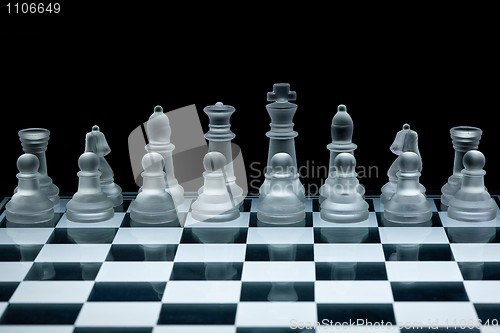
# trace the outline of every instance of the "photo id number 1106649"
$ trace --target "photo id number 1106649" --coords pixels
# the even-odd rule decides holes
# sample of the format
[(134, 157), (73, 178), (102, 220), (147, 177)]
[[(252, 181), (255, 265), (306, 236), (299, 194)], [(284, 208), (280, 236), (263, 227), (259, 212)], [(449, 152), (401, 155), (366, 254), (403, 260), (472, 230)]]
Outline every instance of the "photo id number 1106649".
[(57, 14), (61, 12), (61, 7), (60, 3), (7, 3), (8, 14)]

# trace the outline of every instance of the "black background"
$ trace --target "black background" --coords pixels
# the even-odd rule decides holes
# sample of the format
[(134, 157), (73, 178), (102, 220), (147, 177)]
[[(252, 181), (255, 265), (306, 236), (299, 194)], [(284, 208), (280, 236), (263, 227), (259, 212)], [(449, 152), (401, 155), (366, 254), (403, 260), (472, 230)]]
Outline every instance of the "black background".
[[(113, 152), (107, 157), (115, 173), (115, 181), (126, 191), (136, 191), (128, 154), (127, 139), (131, 131), (147, 119), (157, 104), (169, 110), (192, 104), (196, 105), (205, 131), (209, 122), (202, 107), (221, 101), (237, 108), (231, 119), (236, 143), (240, 146), (247, 166), (254, 161), (263, 163), (267, 160), (269, 117), (266, 111), (266, 94), (275, 82), (288, 82), (297, 94), (298, 109), (295, 118), (297, 164), (328, 165), (329, 154), (326, 146), (330, 141), (330, 123), (338, 104), (345, 104), (355, 123), (353, 140), (358, 146), (356, 152), (357, 164), (363, 166), (379, 166), (378, 178), (361, 179), (367, 190), (378, 191), (387, 180), (386, 173), (395, 156), (388, 149), (404, 122), (419, 133), (419, 145), (423, 160), (422, 183), (431, 191), (438, 191), (452, 173), (454, 154), (449, 133), (451, 127), (461, 125), (478, 126), (484, 131), (479, 149), (486, 155), (486, 184), (492, 193), (500, 188), (500, 160), (498, 156), (498, 66), (497, 35), (487, 7), (475, 13), (468, 7), (425, 10), (394, 8), (389, 13), (382, 8), (328, 9), (315, 6), (274, 7), (245, 4), (217, 7), (187, 3), (183, 8), (171, 5), (128, 5), (62, 1), (62, 11), (59, 16), (39, 15), (8, 15), (2, 7), (1, 59), (2, 63), (0, 109), (2, 117), (1, 195), (10, 195), (16, 184), (16, 159), (22, 152), (17, 133), (22, 128), (43, 127), (52, 131), (47, 154), (49, 174), (62, 192), (74, 193), (77, 188), (77, 158), (83, 152), (85, 135), (95, 123), (101, 127)], [(302, 182), (320, 184), (322, 177), (313, 177)]]

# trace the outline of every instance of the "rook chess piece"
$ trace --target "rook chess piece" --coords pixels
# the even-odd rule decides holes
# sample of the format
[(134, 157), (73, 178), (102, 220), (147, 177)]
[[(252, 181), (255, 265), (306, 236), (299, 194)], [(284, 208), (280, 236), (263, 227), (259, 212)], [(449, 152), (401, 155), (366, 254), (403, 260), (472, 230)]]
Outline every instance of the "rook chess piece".
[(89, 152), (84, 152), (79, 158), (78, 163), (80, 170), (77, 174), (79, 178), (78, 190), (73, 196), (66, 206), (66, 215), (69, 220), (75, 222), (98, 222), (110, 219), (114, 216), (113, 202), (102, 192), (100, 184), (99, 159), (95, 153)]
[(449, 203), (448, 212), (448, 216), (453, 219), (466, 222), (482, 222), (492, 220), (496, 218), (497, 210), (497, 205), (485, 188), (484, 183), (484, 176), (486, 173), (483, 169), (485, 162), (485, 158), (483, 154), (476, 150), (470, 150), (463, 156), (463, 164), (465, 168), (461, 171), (462, 175), (461, 180), (461, 186)]
[(421, 191), (419, 181), (421, 165), (421, 159), (415, 152), (403, 152), (398, 159), (398, 170), (397, 175), (398, 179), (396, 192), (389, 201), (385, 204), (384, 213), (385, 219), (391, 222), (398, 223), (424, 223), (429, 221), (432, 217), (432, 206), (427, 200), (425, 195)]
[(482, 133), (481, 129), (474, 127), (466, 126), (452, 127), (450, 132), (455, 153), (453, 174), (448, 178), (448, 182), (441, 188), (442, 193), (441, 198), (441, 206), (446, 209), (451, 199), (455, 196), (456, 192), (460, 189), (462, 181), (462, 171), (464, 167), (463, 162), (464, 155), (469, 151), (478, 149), (478, 147)]
[(286, 153), (292, 158), (292, 168), (291, 172), (294, 178), (293, 183), (293, 190), (298, 196), (301, 201), (305, 202), (305, 190), (303, 186), (300, 182), (297, 167), (294, 139), (298, 134), (293, 128), (294, 125), (292, 121), (294, 115), (297, 109), (297, 105), (289, 102), (296, 100), (296, 93), (290, 90), (290, 85), (286, 83), (279, 83), (273, 85), (273, 92), (267, 93), (267, 101), (274, 102), (265, 106), (271, 118), (271, 130), (265, 134), (270, 138), (267, 166), (265, 176), (265, 180), (259, 191), (261, 197), (265, 197), (270, 192), (270, 176), (272, 172), (271, 160), (274, 155), (281, 152)]
[(40, 128), (30, 128), (22, 130), (18, 133), (22, 146), (24, 152), (33, 154), (39, 159), (39, 171), (40, 175), (39, 177), (40, 189), (55, 205), (59, 203), (59, 190), (47, 173), (46, 152), (48, 144), (50, 133), (48, 130)]
[[(209, 116), (209, 131), (205, 134), (205, 138), (209, 141), (208, 152), (219, 152), (223, 154), (227, 163), (224, 169), (226, 177), (227, 186), (229, 187), (233, 200), (236, 204), (241, 205), (243, 201), (243, 189), (235, 183), (236, 178), (234, 175), (232, 155), (231, 140), (236, 136), (230, 129), (230, 118), (235, 109), (234, 107), (218, 102), (214, 105), (205, 107), (204, 112)], [(201, 187), (197, 193), (201, 194), (203, 190)]]
[[(391, 151), (398, 156), (391, 165), (387, 173), (389, 180), (381, 189), (381, 203), (386, 204), (392, 197), (396, 193), (398, 180), (397, 173), (399, 170), (399, 156), (405, 152), (411, 152), (416, 153), (419, 157), (421, 159), (420, 153), (418, 147), (418, 135), (415, 131), (411, 130), (409, 124), (404, 124), (402, 129), (398, 132), (394, 141), (390, 148)], [(427, 189), (421, 184), (419, 184), (420, 190), (424, 195)], [(422, 167), (422, 163), (420, 162), (419, 172), (421, 172)]]
[(147, 152), (155, 152), (161, 154), (164, 160), (164, 169), (166, 177), (167, 190), (171, 195), (176, 206), (181, 205), (184, 201), (184, 190), (175, 177), (172, 153), (175, 147), (170, 141), (171, 133), (171, 129), (169, 120), (166, 114), (164, 114), (161, 106), (156, 106), (153, 113), (150, 117), (147, 123), (147, 132), (149, 143), (145, 148)]
[(286, 153), (277, 153), (271, 159), (270, 164), (273, 172), (269, 175), (270, 180), (269, 193), (265, 196), (260, 195), (260, 201), (257, 210), (257, 217), (259, 221), (272, 224), (289, 224), (301, 222), (305, 219), (305, 204), (299, 197), (294, 189), (294, 183), (296, 179), (294, 164), (291, 156)]
[(109, 154), (111, 150), (103, 133), (102, 133), (97, 125), (94, 125), (91, 132), (87, 133), (86, 137), (85, 152), (94, 152), (99, 158), (100, 163), (99, 166), (99, 171), (101, 172), (100, 181), (101, 189), (113, 203), (114, 207), (121, 205), (123, 201), (122, 190), (114, 181), (114, 174), (112, 169), (104, 157)]
[(155, 152), (144, 154), (142, 161), (143, 171), (141, 175), (143, 178), (143, 183), (142, 190), (131, 204), (130, 212), (130, 216), (132, 220), (139, 223), (154, 224), (168, 223), (179, 220), (174, 202), (170, 193), (166, 190), (165, 173), (163, 170), (163, 156)]
[(362, 196), (357, 190), (356, 174), (355, 169), (356, 165), (356, 161), (353, 155), (349, 153), (341, 153), (336, 156), (333, 166), (335, 175), (329, 191), (329, 196), (321, 205), (321, 210), (320, 215), (323, 220), (331, 222), (360, 222), (368, 219), (369, 212), (368, 210), (369, 206)]
[(40, 190), (39, 179), (39, 160), (34, 154), (22, 154), (17, 161), (17, 167), (19, 171), (17, 178), (19, 179), (17, 191), (6, 205), (6, 217), (7, 221), (14, 223), (30, 224), (47, 222), (51, 220), (54, 216), (53, 202)]
[[(331, 128), (331, 132), (332, 142), (326, 146), (330, 151), (329, 172), (328, 177), (325, 182), (320, 188), (319, 193), (319, 202), (322, 203), (329, 195), (335, 180), (334, 178), (336, 174), (334, 168), (334, 161), (337, 155), (341, 153), (349, 153), (354, 155), (354, 151), (358, 146), (352, 142), (353, 128), (353, 121), (349, 114), (347, 113), (345, 105), (338, 105), (337, 112), (332, 119)], [(357, 191), (363, 196), (365, 192), (364, 186), (360, 185), (358, 179), (355, 179)]]
[(240, 216), (238, 206), (233, 200), (228, 190), (226, 183), (224, 172), (224, 168), (227, 163), (224, 155), (218, 152), (210, 152), (205, 155), (203, 162), (205, 170), (203, 174), (204, 180), (203, 191), (196, 200), (192, 203), (192, 217), (198, 221), (215, 222), (224, 222), (234, 220)]

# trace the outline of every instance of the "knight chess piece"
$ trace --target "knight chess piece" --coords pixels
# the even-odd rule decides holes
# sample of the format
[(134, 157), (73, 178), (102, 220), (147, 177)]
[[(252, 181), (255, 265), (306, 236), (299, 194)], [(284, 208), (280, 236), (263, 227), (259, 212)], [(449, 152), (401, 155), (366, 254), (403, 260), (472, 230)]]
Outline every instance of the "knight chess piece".
[(79, 179), (78, 189), (66, 206), (66, 216), (69, 221), (78, 222), (99, 222), (111, 219), (114, 215), (113, 202), (102, 192), (100, 184), (99, 158), (95, 153), (89, 152), (85, 152), (79, 157), (78, 162), (80, 170), (77, 174)]
[[(389, 180), (381, 189), (381, 203), (386, 204), (392, 197), (396, 193), (398, 181), (397, 174), (399, 170), (399, 156), (405, 152), (413, 152), (421, 159), (420, 153), (418, 147), (418, 135), (416, 131), (411, 130), (409, 124), (404, 124), (402, 129), (397, 133), (394, 141), (390, 148), (391, 151), (398, 156), (391, 165), (387, 173)], [(419, 186), (421, 193), (425, 194), (426, 190), (422, 184), (419, 184)], [(422, 164), (420, 161), (419, 173), (422, 169)]]
[(485, 158), (483, 154), (476, 150), (470, 150), (464, 155), (463, 160), (464, 169), (461, 171), (462, 175), (461, 180), (461, 186), (449, 203), (448, 212), (448, 216), (453, 219), (466, 222), (480, 222), (489, 221), (495, 219), (497, 214), (497, 206), (494, 200), (487, 191), (484, 185), (484, 177), (486, 173), (483, 169), (485, 164)]
[(109, 146), (103, 133), (101, 132), (99, 126), (94, 125), (91, 132), (87, 133), (85, 143), (85, 152), (94, 152), (99, 158), (99, 171), (101, 172), (100, 181), (101, 189), (113, 203), (115, 207), (119, 206), (123, 203), (122, 188), (115, 183), (114, 182), (114, 174), (111, 167), (105, 158), (111, 151)]
[[(229, 105), (225, 105), (218, 101), (215, 105), (208, 106), (203, 109), (209, 118), (209, 131), (204, 134), (209, 143), (208, 148), (209, 152), (219, 152), (223, 154), (226, 160), (226, 164), (224, 170), (226, 177), (227, 187), (228, 185), (233, 200), (236, 204), (241, 205), (243, 201), (243, 190), (236, 182), (236, 178), (234, 174), (232, 150), (231, 145), (231, 140), (234, 139), (235, 135), (230, 129), (230, 118), (236, 109)], [(203, 193), (203, 186), (198, 190), (198, 194)]]
[(53, 202), (40, 190), (39, 180), (40, 174), (38, 173), (39, 167), (39, 159), (33, 154), (28, 153), (20, 156), (17, 161), (17, 167), (19, 171), (17, 175), (18, 181), (18, 186), (17, 191), (6, 205), (6, 218), (8, 222), (24, 224), (31, 224), (47, 222), (51, 220), (54, 216)]
[(240, 216), (239, 207), (233, 200), (227, 188), (224, 172), (224, 168), (227, 164), (226, 160), (223, 154), (218, 152), (208, 152), (203, 159), (203, 164), (205, 171), (203, 174), (204, 180), (203, 191), (196, 200), (192, 203), (192, 217), (198, 221), (213, 222), (225, 222), (233, 220)]
[(158, 153), (151, 152), (144, 155), (142, 161), (143, 173), (142, 171), (143, 183), (142, 190), (131, 204), (130, 211), (130, 216), (133, 221), (146, 224), (160, 224), (173, 222), (178, 220), (178, 217), (174, 201), (170, 193), (166, 189), (165, 173), (163, 170), (163, 157)]
[(48, 175), (47, 171), (46, 152), (50, 135), (50, 130), (39, 128), (31, 128), (27, 129), (23, 129), (18, 133), (22, 146), (24, 152), (33, 154), (39, 159), (39, 179), (40, 189), (56, 206), (59, 202), (59, 189)]
[(286, 153), (277, 153), (271, 159), (270, 164), (272, 168), (272, 172), (270, 175), (270, 188), (269, 193), (265, 196), (261, 195), (257, 209), (257, 217), (259, 221), (272, 224), (291, 224), (300, 222), (305, 219), (305, 205), (294, 189), (295, 175), (295, 169), (292, 157)]
[(272, 170), (271, 161), (272, 157), (278, 153), (287, 153), (292, 159), (292, 168), (291, 172), (293, 176), (293, 190), (298, 196), (301, 201), (305, 202), (305, 190), (300, 181), (297, 166), (294, 138), (299, 134), (293, 128), (293, 117), (297, 109), (297, 105), (289, 102), (296, 100), (296, 93), (290, 90), (290, 85), (286, 83), (279, 83), (273, 85), (273, 92), (267, 93), (267, 101), (274, 102), (265, 106), (271, 118), (271, 129), (265, 134), (270, 139), (265, 179), (259, 190), (260, 196), (264, 197), (270, 192), (270, 183)]
[(444, 209), (446, 209), (452, 199), (460, 188), (461, 186), (463, 174), (461, 172), (464, 168), (463, 161), (464, 155), (471, 150), (477, 150), (478, 148), (482, 133), (481, 129), (474, 127), (466, 126), (452, 127), (450, 131), (454, 150), (455, 150), (453, 174), (448, 178), (448, 182), (441, 188), (442, 193), (441, 198), (441, 204)]
[(397, 175), (398, 179), (396, 192), (389, 201), (385, 204), (384, 211), (384, 216), (387, 221), (397, 223), (424, 223), (430, 221), (432, 217), (432, 207), (425, 196), (421, 191), (419, 181), (421, 165), (421, 160), (417, 153), (411, 152), (403, 152), (398, 159), (398, 170)]
[(345, 223), (360, 222), (368, 219), (369, 214), (368, 210), (369, 206), (362, 196), (357, 190), (356, 174), (355, 169), (356, 165), (356, 161), (353, 155), (349, 153), (339, 153), (334, 160), (333, 168), (335, 173), (328, 198), (324, 200), (321, 206), (320, 216), (323, 220), (331, 222), (341, 222)]
[[(349, 153), (353, 155), (357, 147), (357, 145), (352, 142), (353, 128), (353, 120), (347, 112), (346, 106), (341, 104), (337, 107), (337, 112), (332, 119), (331, 128), (331, 134), (332, 142), (326, 146), (330, 151), (329, 172), (328, 177), (325, 182), (320, 188), (319, 193), (319, 203), (321, 204), (329, 195), (335, 182), (334, 161), (337, 155), (344, 153)], [(357, 178), (355, 180), (357, 191), (363, 196), (365, 192), (365, 188), (359, 182)]]
[(172, 154), (175, 147), (170, 141), (171, 133), (170, 121), (165, 113), (163, 113), (163, 108), (160, 106), (156, 106), (153, 113), (150, 117), (147, 123), (147, 132), (149, 143), (145, 148), (147, 152), (156, 152), (163, 156), (164, 164), (164, 169), (165, 173), (167, 190), (171, 195), (177, 208), (184, 202), (184, 189), (178, 182), (174, 174), (174, 168)]

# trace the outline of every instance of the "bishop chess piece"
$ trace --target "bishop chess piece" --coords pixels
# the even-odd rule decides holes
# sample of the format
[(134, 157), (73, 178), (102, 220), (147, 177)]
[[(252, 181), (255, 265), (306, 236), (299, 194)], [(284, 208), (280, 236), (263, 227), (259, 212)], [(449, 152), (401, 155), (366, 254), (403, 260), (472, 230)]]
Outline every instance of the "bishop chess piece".
[(384, 216), (387, 221), (395, 223), (406, 223), (410, 224), (419, 223), (424, 223), (430, 221), (432, 217), (432, 207), (425, 196), (421, 191), (419, 181), (421, 165), (421, 160), (417, 153), (411, 152), (403, 152), (398, 159), (398, 170), (397, 175), (398, 179), (396, 192), (389, 201), (385, 204), (384, 211)]
[(294, 163), (292, 157), (286, 153), (277, 153), (271, 159), (270, 164), (273, 172), (269, 175), (270, 180), (269, 193), (265, 196), (261, 195), (257, 209), (257, 217), (259, 221), (271, 224), (291, 224), (300, 222), (305, 219), (305, 205), (295, 190), (294, 184), (296, 179)]
[(6, 218), (8, 222), (24, 224), (30, 224), (47, 222), (51, 220), (54, 216), (53, 202), (40, 190), (39, 179), (40, 174), (38, 173), (39, 167), (39, 160), (34, 154), (22, 154), (17, 161), (17, 167), (19, 171), (17, 178), (19, 179), (17, 191), (6, 205)]
[(203, 164), (205, 171), (203, 174), (204, 180), (203, 191), (196, 200), (192, 203), (192, 217), (198, 221), (213, 222), (224, 222), (234, 220), (240, 216), (239, 207), (233, 199), (231, 194), (228, 190), (227, 183), (224, 172), (224, 168), (227, 164), (226, 160), (223, 154), (218, 152), (208, 152), (203, 159)]
[(454, 150), (455, 150), (453, 174), (448, 178), (448, 182), (441, 188), (442, 193), (441, 198), (441, 204), (444, 209), (446, 209), (452, 199), (460, 188), (461, 186), (463, 174), (460, 172), (464, 169), (463, 160), (464, 156), (468, 151), (477, 149), (481, 138), (482, 132), (480, 128), (466, 126), (452, 127), (450, 131)]
[[(226, 177), (226, 181), (232, 196), (233, 200), (236, 204), (241, 205), (243, 201), (243, 189), (236, 184), (236, 178), (234, 175), (231, 141), (236, 135), (230, 130), (230, 118), (236, 109), (234, 107), (218, 102), (214, 105), (205, 107), (204, 112), (209, 116), (209, 131), (205, 134), (205, 138), (208, 140), (209, 144), (208, 148), (209, 152), (219, 152), (223, 154), (226, 160), (226, 164), (224, 170)], [(204, 191), (202, 186), (197, 193), (201, 194)]]
[(335, 158), (333, 166), (335, 176), (332, 183), (328, 198), (325, 199), (321, 205), (320, 215), (323, 220), (331, 222), (338, 222), (345, 223), (360, 222), (368, 219), (369, 212), (368, 210), (369, 206), (362, 196), (357, 190), (356, 171), (355, 173), (356, 161), (353, 155), (349, 153), (340, 153)]
[(39, 171), (40, 175), (39, 177), (40, 189), (55, 205), (59, 203), (59, 189), (48, 175), (47, 171), (46, 152), (48, 144), (50, 133), (48, 130), (40, 128), (31, 128), (22, 130), (18, 133), (22, 146), (24, 152), (33, 154), (39, 159)]
[(184, 201), (184, 190), (175, 177), (172, 153), (175, 147), (170, 141), (171, 133), (171, 129), (169, 120), (166, 114), (164, 114), (161, 106), (156, 106), (153, 113), (150, 117), (147, 123), (147, 132), (149, 143), (145, 148), (147, 152), (154, 152), (158, 153), (163, 157), (164, 163), (164, 169), (165, 173), (167, 190), (171, 195), (176, 206), (181, 205)]
[[(354, 151), (358, 146), (352, 142), (353, 128), (353, 123), (352, 119), (348, 113), (345, 105), (338, 105), (337, 112), (332, 119), (331, 128), (331, 132), (332, 142), (326, 146), (330, 151), (329, 172), (328, 177), (325, 182), (320, 188), (319, 193), (319, 200), (320, 204), (327, 198), (332, 190), (335, 179), (334, 161), (337, 155), (344, 153), (349, 153), (354, 155)], [(358, 179), (355, 179), (357, 191), (363, 196), (365, 192), (364, 186), (360, 185)]]
[(80, 170), (77, 174), (79, 178), (78, 190), (73, 196), (66, 206), (66, 216), (69, 221), (78, 222), (98, 222), (111, 219), (114, 215), (113, 202), (102, 192), (100, 184), (99, 158), (95, 153), (89, 152), (85, 152), (79, 157), (78, 162)]
[[(391, 165), (387, 173), (389, 180), (381, 189), (381, 203), (386, 204), (392, 197), (396, 193), (398, 181), (397, 174), (399, 170), (399, 156), (405, 152), (413, 152), (421, 159), (420, 153), (418, 147), (418, 135), (416, 131), (411, 130), (409, 124), (404, 124), (402, 129), (397, 134), (393, 143), (390, 148), (391, 151), (398, 156)], [(426, 189), (422, 184), (419, 184), (420, 191), (425, 195)], [(419, 173), (422, 169), (422, 164), (420, 161)]]
[(293, 117), (297, 109), (297, 105), (289, 102), (296, 100), (296, 93), (290, 90), (290, 85), (286, 83), (279, 83), (273, 85), (273, 92), (267, 93), (267, 101), (274, 102), (265, 106), (271, 118), (271, 130), (265, 134), (270, 138), (267, 166), (265, 176), (265, 180), (259, 191), (261, 198), (265, 197), (270, 192), (270, 183), (272, 170), (271, 161), (272, 157), (278, 153), (287, 153), (292, 159), (292, 170), (290, 170), (293, 176), (293, 190), (298, 196), (301, 201), (305, 202), (305, 191), (304, 186), (300, 183), (296, 159), (294, 139), (298, 134), (293, 128)]
[(453, 219), (466, 222), (480, 222), (489, 221), (495, 219), (497, 214), (497, 206), (494, 200), (487, 191), (484, 185), (484, 175), (487, 173), (483, 170), (485, 163), (485, 158), (483, 154), (476, 150), (470, 150), (464, 155), (463, 160), (464, 169), (461, 171), (462, 175), (461, 180), (461, 186), (449, 203), (448, 212), (448, 216)]
[(165, 173), (163, 170), (163, 156), (155, 152), (144, 154), (142, 161), (143, 172), (141, 174), (143, 181), (142, 191), (137, 196), (135, 200), (131, 203), (130, 212), (130, 216), (133, 221), (146, 224), (160, 224), (178, 221), (178, 217), (174, 201), (170, 193), (166, 189)]
[(114, 182), (114, 174), (112, 169), (108, 162), (106, 161), (105, 156), (109, 154), (111, 150), (103, 133), (101, 132), (99, 126), (94, 125), (91, 132), (87, 133), (85, 143), (85, 152), (94, 152), (99, 158), (99, 171), (101, 172), (100, 181), (101, 189), (113, 203), (116, 208), (123, 203), (122, 188)]

